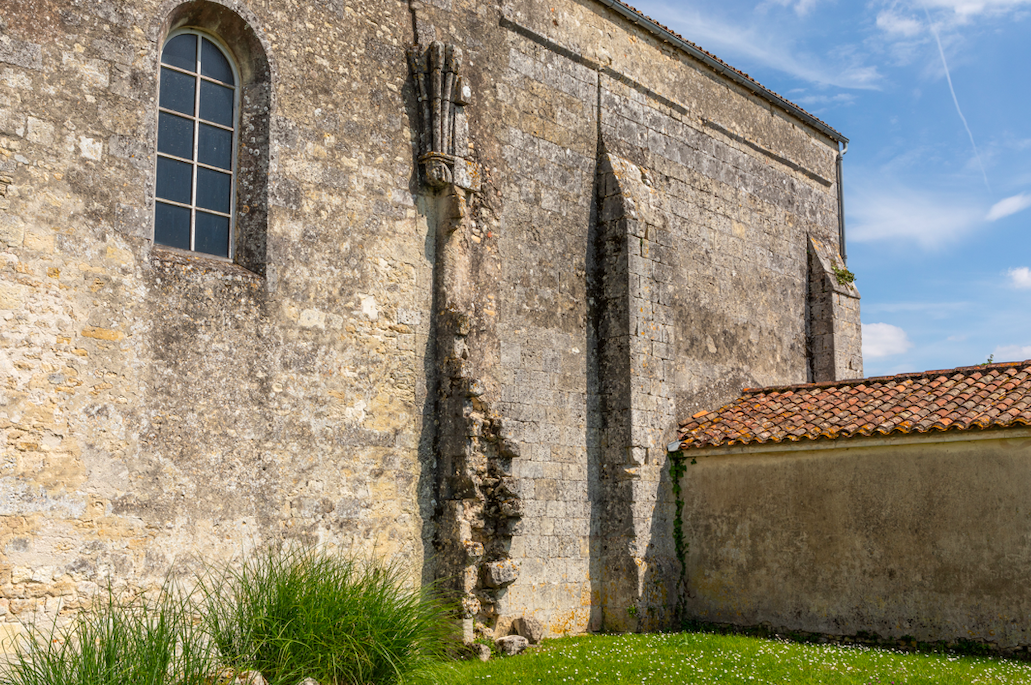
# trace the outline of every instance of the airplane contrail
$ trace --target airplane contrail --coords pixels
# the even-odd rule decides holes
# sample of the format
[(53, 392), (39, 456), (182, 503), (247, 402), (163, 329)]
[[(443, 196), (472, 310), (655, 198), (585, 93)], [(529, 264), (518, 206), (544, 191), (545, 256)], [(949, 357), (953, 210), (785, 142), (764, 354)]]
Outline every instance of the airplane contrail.
[(991, 192), (991, 188), (971, 130), (964, 115), (963, 114), (958, 101), (938, 32), (933, 23), (926, 5), (923, 5), (930, 29), (935, 39), (942, 62), (950, 91), (958, 114), (967, 132), (985, 183), (987, 189)]

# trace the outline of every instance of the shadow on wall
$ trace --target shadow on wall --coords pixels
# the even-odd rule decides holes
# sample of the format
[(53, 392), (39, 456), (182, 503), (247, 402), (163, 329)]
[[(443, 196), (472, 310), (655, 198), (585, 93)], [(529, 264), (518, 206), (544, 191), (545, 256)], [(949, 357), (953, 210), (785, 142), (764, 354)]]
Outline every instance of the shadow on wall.
[(667, 454), (656, 468), (659, 477), (657, 482), (641, 483), (642, 486), (654, 485), (654, 492), (643, 493), (642, 501), (651, 515), (646, 548), (643, 555), (644, 563), (638, 607), (638, 630), (651, 631), (676, 628), (680, 619), (682, 593), (686, 589), (681, 587), (682, 565), (675, 543), (676, 506), (673, 489), (672, 461)]
[[(423, 377), (425, 382), (421, 421), (418, 449), (419, 472), (417, 490), (419, 512), (422, 523), (421, 536), (423, 554), (421, 574), (422, 585), (428, 586), (434, 583), (437, 577), (436, 548), (436, 529), (438, 482), (436, 453), (437, 439), (436, 421), (440, 386), (437, 359), (437, 334), (436, 317), (431, 316), (426, 324), (429, 328), (425, 346), (422, 352)], [(416, 206), (418, 218), (425, 232), (423, 254), (433, 279), (430, 313), (437, 311), (439, 306), (438, 290), (436, 283), (437, 218), (433, 211), (433, 204), (423, 192), (420, 168), (413, 163), (410, 170), (409, 189)], [(418, 118), (417, 109), (418, 95), (413, 76), (409, 73), (404, 86), (403, 97), (408, 120), (414, 123)], [(411, 158), (416, 161), (420, 154), (418, 137), (413, 136), (410, 143)], [(420, 315), (418, 320), (410, 323), (415, 326), (424, 325)]]
[(676, 585), (680, 570), (673, 549), (673, 499), (668, 460), (637, 466), (628, 458), (632, 439), (632, 381), (630, 332), (629, 235), (620, 183), (601, 142), (596, 175), (587, 253), (588, 290), (587, 425), (588, 493), (591, 504), (590, 572), (592, 611), (589, 629), (620, 632), (662, 629), (672, 625), (677, 603)]
[(591, 508), (589, 534), (589, 571), (591, 602), (589, 629), (596, 632), (604, 628), (602, 597), (603, 566), (601, 541), (608, 528), (603, 525), (604, 500), (603, 466), (603, 445), (605, 441), (605, 404), (602, 392), (600, 374), (602, 352), (600, 342), (604, 296), (603, 272), (599, 263), (603, 249), (599, 217), (601, 170), (601, 151), (599, 151), (592, 196), (585, 263), (587, 306), (586, 383), (586, 445), (588, 498)]

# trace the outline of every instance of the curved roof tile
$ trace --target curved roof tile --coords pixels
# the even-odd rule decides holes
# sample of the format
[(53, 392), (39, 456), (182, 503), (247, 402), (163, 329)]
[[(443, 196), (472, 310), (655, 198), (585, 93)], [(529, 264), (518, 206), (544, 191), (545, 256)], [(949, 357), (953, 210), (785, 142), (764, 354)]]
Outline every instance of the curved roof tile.
[(699, 412), (679, 426), (677, 443), (682, 450), (722, 446), (839, 439), (857, 436), (918, 434), (934, 431), (959, 431), (1031, 426), (1031, 360), (825, 383), (752, 389), (746, 388), (740, 398), (714, 412)]

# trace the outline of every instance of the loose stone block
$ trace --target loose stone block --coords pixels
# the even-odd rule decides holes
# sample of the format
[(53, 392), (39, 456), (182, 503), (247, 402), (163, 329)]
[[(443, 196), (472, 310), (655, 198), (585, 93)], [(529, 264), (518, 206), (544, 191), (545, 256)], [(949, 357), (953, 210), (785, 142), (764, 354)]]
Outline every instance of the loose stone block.
[(537, 644), (543, 639), (545, 632), (545, 627), (543, 623), (537, 619), (531, 616), (524, 616), (516, 620), (515, 627), (519, 635), (526, 638), (530, 644)]
[(496, 639), (495, 643), (500, 652), (508, 656), (513, 656), (518, 654), (525, 650), (529, 643), (527, 639), (518, 635), (512, 635)]

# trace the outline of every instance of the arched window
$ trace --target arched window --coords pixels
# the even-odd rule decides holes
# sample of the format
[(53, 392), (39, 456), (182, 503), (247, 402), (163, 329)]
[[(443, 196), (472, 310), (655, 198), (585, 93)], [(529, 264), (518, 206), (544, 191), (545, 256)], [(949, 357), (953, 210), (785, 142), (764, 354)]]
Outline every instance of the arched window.
[(172, 34), (163, 47), (160, 71), (154, 241), (158, 244), (233, 259), (236, 156), (239, 105), (238, 72), (227, 52), (210, 36), (191, 29), (185, 29)]

